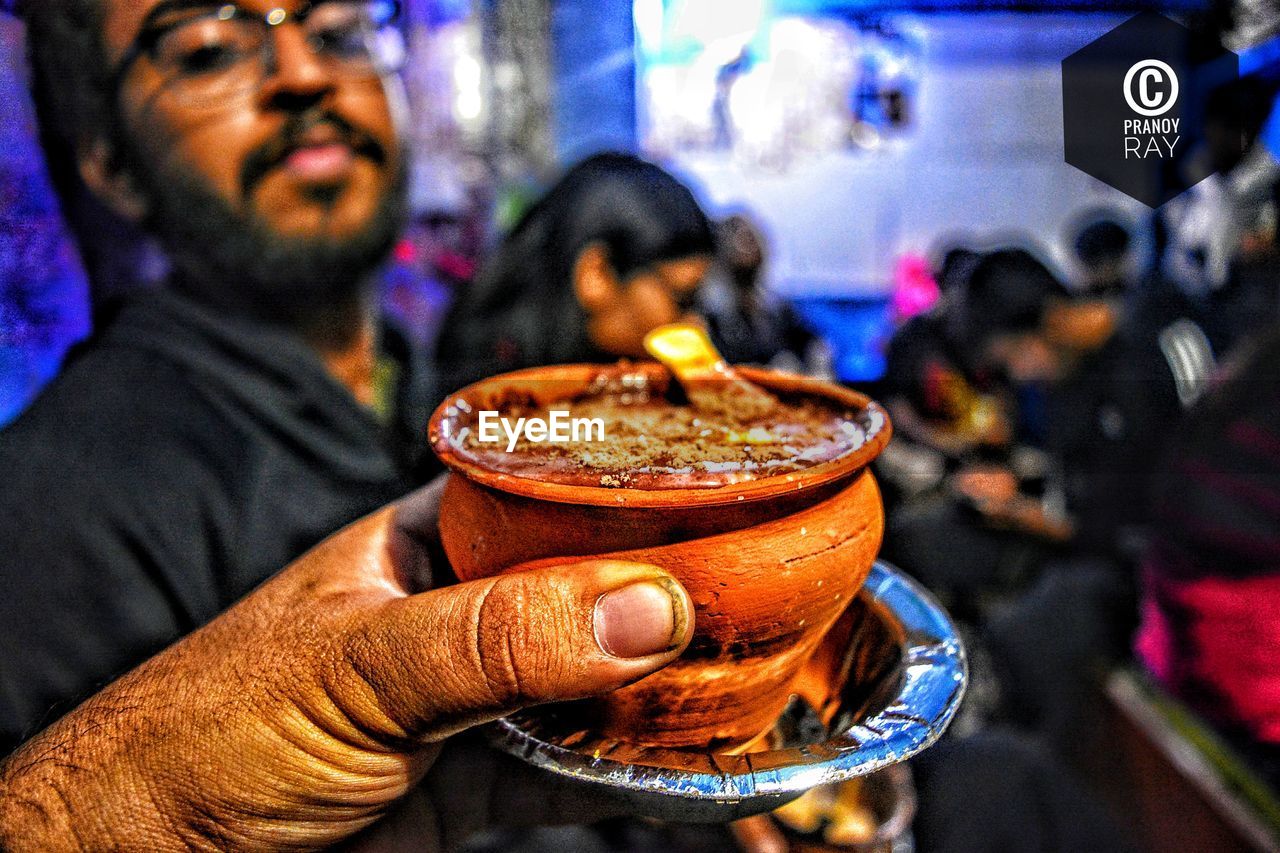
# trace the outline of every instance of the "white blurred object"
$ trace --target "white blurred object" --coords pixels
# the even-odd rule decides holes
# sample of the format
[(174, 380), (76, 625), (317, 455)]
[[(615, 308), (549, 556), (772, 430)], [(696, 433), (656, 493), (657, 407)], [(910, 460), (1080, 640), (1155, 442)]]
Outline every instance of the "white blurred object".
[(1276, 213), (1273, 190), (1280, 177), (1280, 159), (1276, 156), (1280, 145), (1280, 109), (1273, 105), (1271, 114), (1258, 139), (1235, 167), (1226, 175), (1213, 174), (1167, 205), (1166, 214), (1170, 229), (1170, 240), (1163, 262), (1164, 272), (1190, 297), (1199, 298), (1225, 285), (1244, 238), (1249, 233), (1275, 230)]
[(804, 357), (804, 372), (809, 376), (826, 381), (834, 382), (838, 380), (835, 368), (834, 352), (830, 344), (824, 340), (815, 337), (808, 345)]
[(1238, 52), (1257, 44), (1280, 29), (1280, 4), (1273, 0), (1236, 0), (1232, 8), (1233, 29), (1223, 35), (1224, 46), (1233, 51)]
[(455, 162), (451, 159), (428, 156), (418, 156), (413, 162), (410, 175), (409, 206), (411, 214), (419, 216), (435, 213), (463, 214), (467, 209), (468, 199), (466, 190), (459, 178)]
[(1236, 201), (1242, 228), (1248, 233), (1276, 233), (1277, 217), (1274, 188), (1280, 181), (1280, 97), (1271, 105), (1271, 112), (1255, 143), (1229, 175), (1228, 182)]
[(1213, 173), (1181, 196), (1169, 202), (1165, 209), (1170, 234), (1162, 265), (1165, 275), (1190, 297), (1199, 299), (1222, 287), (1226, 282), (1239, 240), (1240, 231), (1233, 195), (1227, 181), (1220, 175)]
[(886, 447), (876, 462), (877, 474), (893, 483), (908, 497), (924, 493), (938, 486), (945, 475), (945, 461), (941, 454), (926, 447), (895, 438)]
[(721, 0), (685, 0), (678, 8), (671, 27), (672, 39), (692, 38), (711, 49), (714, 44), (729, 54), (726, 60), (737, 54), (756, 33), (764, 20), (765, 0), (735, 0), (731, 3), (726, 3)]
[(638, 0), (634, 9), (638, 36), (646, 61), (641, 80), (645, 149), (662, 155), (692, 150), (725, 150), (746, 167), (779, 172), (823, 154), (840, 150), (879, 149), (888, 131), (905, 125), (920, 72), (920, 40), (915, 30), (863, 29), (838, 20), (791, 16), (768, 18), (761, 0), (730, 4), (688, 0), (664, 12), (658, 0)]
[(785, 166), (801, 155), (844, 147), (849, 125), (848, 104), (850, 91), (855, 81), (857, 32), (838, 22), (813, 22), (798, 18), (786, 18), (775, 21), (770, 33), (770, 55), (750, 68), (730, 89), (728, 104), (735, 154), (753, 163)]

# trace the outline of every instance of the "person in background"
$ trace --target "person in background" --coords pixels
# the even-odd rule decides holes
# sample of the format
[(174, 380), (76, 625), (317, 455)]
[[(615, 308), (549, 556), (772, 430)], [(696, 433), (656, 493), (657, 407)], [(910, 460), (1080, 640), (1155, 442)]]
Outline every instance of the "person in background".
[(1260, 239), (1266, 245), (1275, 229), (1277, 186), (1280, 182), (1280, 111), (1275, 110), (1275, 85), (1253, 77), (1245, 77), (1212, 90), (1205, 105), (1205, 144), (1188, 166), (1205, 178), (1161, 208), (1155, 220), (1157, 267), (1137, 308), (1162, 324), (1187, 315), (1203, 328), (1217, 354), (1224, 354), (1249, 335), (1266, 327), (1276, 304), (1276, 289), (1270, 277), (1240, 276), (1240, 266)]
[(1047, 449), (1052, 460), (1045, 497), (1040, 499), (1016, 489), (974, 492), (973, 498), (985, 522), (1033, 534), (1054, 546), (1026, 590), (991, 614), (984, 627), (987, 644), (1002, 675), (1001, 686), (1006, 714), (1045, 734), (1054, 746), (1065, 751), (1093, 725), (1095, 680), (1108, 664), (1124, 657), (1136, 619), (1135, 571), (1150, 521), (1146, 500), (1167, 431), (1202, 390), (1214, 360), (1202, 330), (1186, 317), (1164, 327), (1124, 326), (1110, 301), (1046, 293), (1037, 310), (1000, 314), (1001, 288), (971, 295), (966, 304), (967, 341), (977, 357), (1018, 384), (1037, 384), (1046, 388)]
[[(51, 165), (69, 183), (77, 175), (104, 205), (159, 239), (174, 269), (165, 286), (104, 307), (93, 337), (70, 356), (61, 374), (0, 438), (0, 754), (0, 847), (7, 849), (315, 849), (350, 836), (398, 809), (411, 845), (454, 846), (459, 838), (437, 836), (488, 790), (510, 815), (563, 806), (545, 780), (518, 799), (485, 751), (432, 767), (444, 738), (508, 708), (620, 686), (671, 660), (687, 640), (674, 626), (688, 624), (688, 601), (657, 568), (605, 561), (518, 578), (438, 589), (447, 566), (431, 561), (435, 498), (384, 508), (416, 484), (379, 414), (376, 273), (404, 224), (406, 170), (394, 3), (383, 0), (245, 1), (236, 4), (139, 0), (40, 0), (25, 4), (35, 97)], [(403, 802), (428, 770), (461, 813), (423, 809), (425, 789)], [(288, 571), (279, 571), (345, 526)]]
[[(1137, 553), (1132, 546), (1144, 516), (1142, 496), (1159, 447), (1163, 426), (1176, 417), (1203, 389), (1214, 360), (1203, 333), (1186, 317), (1163, 328), (1123, 324), (1121, 315), (1110, 301), (1070, 296), (1059, 284), (1047, 285), (1020, 307), (1009, 299), (1009, 278), (984, 276), (980, 269), (967, 295), (959, 322), (970, 353), (988, 369), (998, 370), (1017, 386), (1036, 385), (1046, 388), (1047, 448), (1060, 472), (1056, 478), (1071, 522), (1059, 534), (1076, 549), (1125, 561)], [(1053, 278), (1046, 268), (1029, 255), (1015, 253), (992, 259), (1023, 280)], [(1001, 508), (998, 502), (986, 508), (1000, 515), (1021, 503), (1016, 500)]]
[(655, 327), (693, 317), (697, 292), (712, 263), (715, 247), (712, 225), (688, 189), (663, 169), (628, 154), (607, 153), (592, 156), (571, 169), (526, 212), (456, 301), (446, 321), (436, 355), (445, 393), (490, 375), (526, 367), (573, 362), (609, 362), (621, 357), (644, 358), (643, 337)]
[(1003, 416), (994, 417), (1003, 407), (984, 392), (983, 379), (972, 374), (955, 337), (953, 317), (958, 302), (957, 289), (965, 284), (979, 255), (964, 246), (947, 244), (929, 269), (938, 297), (928, 309), (914, 313), (900, 313), (895, 303), (891, 309), (898, 324), (885, 346), (886, 369), (879, 394), (891, 414), (895, 428), (894, 440), (877, 461), (878, 473), (885, 488), (886, 509), (891, 515), (899, 503), (921, 496), (938, 486), (946, 472), (954, 469), (961, 459), (986, 447), (1002, 447), (1009, 441), (1008, 422)]
[(1265, 776), (1272, 786), (1280, 789), (1280, 669), (1274, 651), (1280, 644), (1280, 327), (1246, 344), (1225, 370), (1218, 383), (1183, 419), (1170, 443), (1151, 495), (1154, 501), (1153, 536), (1142, 563), (1142, 623), (1136, 639), (1137, 656), (1161, 684), (1222, 731)]
[(814, 335), (799, 320), (786, 302), (772, 297), (764, 288), (762, 274), (766, 261), (765, 242), (758, 226), (744, 214), (735, 214), (720, 222), (717, 229), (717, 261), (700, 295), (700, 304), (713, 342), (730, 363), (767, 365), (799, 372), (805, 368), (809, 348), (815, 341)]
[(924, 445), (950, 459), (958, 459), (982, 447), (1002, 447), (1012, 439), (1012, 426), (1004, 401), (979, 378), (975, 378), (965, 367), (965, 361), (949, 338), (944, 309), (909, 319), (895, 332), (889, 343), (885, 382), (885, 400), (897, 428), (907, 438)]
[[(884, 397), (897, 429), (907, 437), (955, 460), (983, 446), (1005, 446), (1012, 439), (1012, 425), (998, 389), (990, 385), (991, 376), (982, 376), (967, 353), (959, 320), (970, 282), (983, 257), (962, 247), (946, 252), (938, 274), (941, 298), (929, 312), (912, 317), (895, 332), (888, 345)], [(1026, 288), (1010, 287), (1010, 306), (1016, 306)], [(1026, 298), (1039, 299), (1038, 292)]]
[(991, 365), (976, 357), (982, 322), (1016, 329), (1035, 326), (1049, 299), (1067, 297), (1060, 283), (1024, 249), (1006, 249), (982, 256), (963, 283), (952, 283), (936, 311), (912, 319), (900, 329), (890, 346), (887, 402), (897, 430), (900, 426), (903, 438), (943, 455), (937, 475), (940, 486), (891, 510), (885, 553), (916, 575), (965, 616), (976, 599), (1028, 570), (1041, 558), (1039, 538), (990, 514), (991, 509), (1018, 494), (1018, 476), (1010, 469), (1010, 449), (1015, 438), (1014, 395)]
[(1217, 352), (1227, 354), (1240, 342), (1249, 340), (1268, 331), (1272, 320), (1280, 314), (1280, 254), (1277, 230), (1280, 219), (1280, 111), (1277, 107), (1276, 84), (1247, 79), (1249, 84), (1239, 96), (1262, 124), (1255, 138), (1252, 134), (1253, 122), (1245, 126), (1243, 135), (1254, 142), (1226, 176), (1230, 192), (1230, 219), (1236, 226), (1236, 238), (1230, 259), (1228, 279), (1224, 287), (1214, 293), (1206, 317), (1207, 330)]
[(966, 284), (976, 264), (981, 260), (982, 254), (965, 242), (955, 243), (948, 242), (940, 246), (935, 253), (936, 260), (933, 271), (934, 278), (940, 293), (944, 297)]
[(1131, 251), (1131, 235), (1118, 216), (1108, 211), (1094, 211), (1084, 216), (1072, 242), (1076, 262), (1079, 269), (1078, 292), (1100, 298), (1121, 299), (1129, 289), (1133, 266)]

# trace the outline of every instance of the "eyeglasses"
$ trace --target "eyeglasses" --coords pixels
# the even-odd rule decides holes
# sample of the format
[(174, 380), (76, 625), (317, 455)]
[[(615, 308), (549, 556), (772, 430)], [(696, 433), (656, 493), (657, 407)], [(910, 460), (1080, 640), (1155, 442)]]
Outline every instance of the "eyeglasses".
[(398, 71), (406, 56), (402, 34), (395, 26), (400, 4), (394, 0), (323, 0), (303, 5), (294, 13), (277, 7), (264, 14), (251, 13), (234, 4), (211, 5), (189, 0), (170, 0), (153, 8), (144, 22), (142, 30), (116, 68), (112, 78), (112, 93), (118, 92), (128, 71), (145, 56), (164, 78), (166, 87), (178, 101), (195, 106), (211, 105), (241, 96), (260, 87), (277, 64), (271, 31), (291, 20), (302, 28), (311, 52), (335, 74), (353, 78), (374, 77)]

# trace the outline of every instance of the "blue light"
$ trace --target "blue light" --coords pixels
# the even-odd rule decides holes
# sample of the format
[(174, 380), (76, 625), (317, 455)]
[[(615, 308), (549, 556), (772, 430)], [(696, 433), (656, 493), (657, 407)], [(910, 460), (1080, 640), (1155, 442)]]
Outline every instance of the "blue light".
[(810, 329), (828, 343), (832, 351), (834, 371), (841, 382), (870, 382), (882, 379), (886, 369), (885, 348), (893, 327), (889, 301), (885, 299), (806, 298), (793, 301), (795, 310)]

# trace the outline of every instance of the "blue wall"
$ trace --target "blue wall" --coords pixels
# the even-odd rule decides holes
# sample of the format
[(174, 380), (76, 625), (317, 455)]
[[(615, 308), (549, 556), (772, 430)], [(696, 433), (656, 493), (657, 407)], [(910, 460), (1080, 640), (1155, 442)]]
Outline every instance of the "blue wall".
[(598, 151), (608, 149), (632, 151), (637, 145), (634, 27), (631, 3), (599, 0), (555, 0), (552, 4), (552, 62), (555, 74), (554, 127), (558, 156), (566, 164)]
[(68, 347), (90, 330), (87, 285), (73, 246), (63, 226), (37, 143), (33, 112), (27, 92), (24, 72), (22, 28), (16, 21), (0, 13), (0, 427), (14, 418), (57, 370)]

